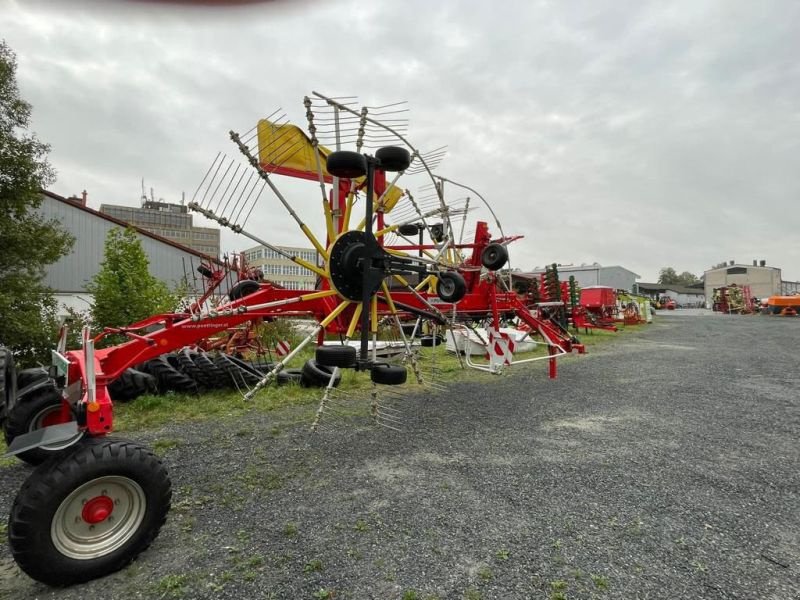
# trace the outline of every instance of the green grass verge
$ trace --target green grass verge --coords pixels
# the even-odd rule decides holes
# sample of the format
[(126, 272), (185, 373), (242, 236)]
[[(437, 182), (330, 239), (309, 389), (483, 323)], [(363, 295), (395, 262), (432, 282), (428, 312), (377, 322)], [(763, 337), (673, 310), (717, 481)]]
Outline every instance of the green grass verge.
[[(169, 423), (208, 419), (224, 419), (236, 417), (250, 411), (268, 412), (287, 407), (296, 407), (300, 409), (292, 416), (299, 422), (309, 422), (322, 394), (321, 388), (304, 388), (295, 384), (277, 386), (273, 384), (260, 391), (252, 401), (245, 401), (239, 391), (217, 390), (197, 395), (170, 393), (160, 396), (143, 396), (131, 402), (114, 404), (115, 433), (127, 433), (156, 428)], [(435, 353), (435, 360), (438, 383), (487, 380), (494, 376), (472, 369), (463, 369), (457, 357), (439, 348), (420, 348), (420, 363), (424, 371)], [(371, 385), (368, 375), (351, 370), (344, 370), (339, 390), (346, 393), (352, 400), (349, 412), (355, 416), (368, 414), (368, 403), (360, 400), (368, 399)], [(608, 344), (643, 330), (646, 325), (621, 328), (618, 332), (593, 330), (576, 334), (586, 346), (589, 353), (593, 347)], [(424, 386), (417, 384), (413, 374), (409, 373), (408, 383), (402, 388), (411, 393), (423, 390)], [(314, 353), (312, 348), (297, 355), (291, 366), (299, 366)], [(544, 353), (544, 349), (540, 347), (533, 352), (519, 355), (520, 359), (533, 357)], [(16, 464), (16, 458), (0, 458), (0, 467)], [(529, 365), (520, 365), (509, 369), (509, 373), (520, 372)], [(0, 440), (0, 452), (5, 451), (5, 444)], [(542, 361), (542, 374), (546, 362)]]

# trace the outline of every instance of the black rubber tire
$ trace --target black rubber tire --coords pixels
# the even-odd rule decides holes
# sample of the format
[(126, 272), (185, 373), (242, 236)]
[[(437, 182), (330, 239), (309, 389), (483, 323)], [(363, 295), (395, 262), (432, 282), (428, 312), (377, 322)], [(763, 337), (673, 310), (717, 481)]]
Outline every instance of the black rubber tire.
[(179, 363), (175, 354), (165, 354), (146, 362), (143, 370), (151, 375), (156, 379), (158, 386), (158, 390), (161, 394), (171, 391), (186, 393), (197, 393), (198, 389), (196, 382), (185, 374), (181, 372)]
[(16, 376), (17, 390), (21, 390), (26, 387), (32, 384), (43, 380), (49, 377), (48, 371), (43, 367), (34, 367), (32, 368), (24, 369), (17, 372)]
[(436, 243), (441, 243), (444, 239), (444, 228), (443, 224), (439, 223), (435, 223), (430, 225), (429, 229), (432, 241)]
[[(49, 423), (47, 418), (51, 418), (62, 410), (62, 398), (61, 393), (54, 384), (43, 386), (23, 396), (18, 397), (4, 424), (4, 435), (6, 443), (10, 444), (16, 437), (39, 428)], [(46, 448), (41, 446), (15, 455), (20, 459), (32, 465), (37, 465), (54, 456), (64, 451), (69, 443)]]
[(17, 378), (14, 363), (13, 354), (10, 349), (0, 347), (0, 420), (6, 416), (6, 409), (13, 401), (17, 395)]
[(263, 378), (264, 374), (250, 364), (236, 357), (225, 354), (219, 354), (220, 361), (225, 361), (234, 367), (227, 371), (237, 384), (244, 382), (247, 385), (254, 385), (260, 382)]
[(420, 339), (420, 345), (423, 347), (432, 347), (441, 345), (444, 341), (443, 337), (439, 335), (435, 336), (431, 335), (423, 335)]
[(205, 387), (209, 389), (215, 389), (225, 387), (227, 383), (227, 374), (216, 366), (211, 358), (204, 352), (200, 351), (196, 352), (187, 349), (183, 349), (182, 353), (188, 354), (198, 369), (198, 382), (202, 382)]
[(206, 388), (206, 378), (202, 370), (198, 367), (193, 359), (193, 354), (197, 354), (188, 348), (184, 348), (175, 353), (176, 358), (180, 371), (190, 378), (195, 381), (199, 388)]
[(407, 369), (403, 366), (383, 364), (376, 364), (370, 369), (370, 375), (373, 383), (387, 385), (401, 385), (405, 383), (407, 379)]
[(446, 271), (438, 274), (437, 279), (436, 291), (437, 295), (442, 301), (450, 303), (455, 303), (461, 300), (466, 293), (466, 284), (464, 278), (459, 273), (452, 271)]
[(326, 168), (332, 176), (350, 179), (362, 177), (367, 173), (367, 164), (364, 156), (356, 152), (343, 150), (333, 152), (327, 157)]
[(260, 284), (256, 281), (247, 279), (246, 280), (242, 280), (233, 285), (229, 292), (229, 297), (232, 302), (257, 292), (260, 288)]
[(483, 250), (480, 257), (482, 265), (490, 271), (496, 271), (502, 268), (507, 262), (509, 257), (507, 249), (504, 245), (497, 243), (489, 243)]
[(348, 368), (352, 368), (356, 365), (357, 352), (355, 348), (347, 345), (326, 345), (316, 347), (315, 356), (316, 363), (321, 366)]
[[(172, 490), (168, 473), (158, 457), (149, 450), (132, 442), (109, 438), (87, 438), (65, 452), (62, 456), (39, 467), (29, 476), (15, 498), (9, 519), (8, 539), (13, 557), (20, 568), (32, 578), (51, 586), (66, 586), (101, 577), (119, 570), (130, 563), (154, 541), (165, 521), (171, 502)], [(123, 535), (119, 546), (95, 558), (74, 558), (65, 554), (55, 545), (51, 528), (58, 530), (58, 523), (53, 523), (60, 505), (78, 488), (105, 477), (118, 477), (120, 482), (134, 482), (142, 492), (142, 519), (125, 540)], [(118, 523), (124, 524), (125, 512), (118, 517)], [(78, 550), (81, 542), (76, 541), (74, 545)]]
[(107, 389), (111, 398), (114, 402), (125, 402), (133, 400), (142, 395), (158, 393), (158, 386), (156, 378), (152, 375), (132, 368), (130, 368), (125, 371), (116, 379), (109, 384)]
[[(331, 379), (333, 373), (334, 367), (330, 367), (318, 364), (314, 359), (309, 359), (302, 368), (300, 384), (304, 387), (327, 387)], [(337, 387), (341, 381), (341, 372), (337, 372), (337, 374), (332, 386)]]
[(417, 236), (420, 230), (420, 226), (417, 224), (404, 224), (399, 226), (397, 231), (400, 235), (407, 236)]
[(401, 172), (406, 170), (411, 164), (411, 156), (408, 150), (404, 148), (396, 146), (387, 146), (378, 149), (375, 153), (375, 158), (377, 159), (379, 168), (387, 172)]
[(279, 385), (284, 385), (293, 383), (297, 384), (301, 384), (302, 380), (302, 369), (290, 368), (292, 369), (285, 369), (279, 372), (276, 379)]
[(512, 286), (512, 290), (518, 295), (524, 295), (528, 294), (531, 289), (531, 284), (524, 281), (519, 280), (514, 282)]

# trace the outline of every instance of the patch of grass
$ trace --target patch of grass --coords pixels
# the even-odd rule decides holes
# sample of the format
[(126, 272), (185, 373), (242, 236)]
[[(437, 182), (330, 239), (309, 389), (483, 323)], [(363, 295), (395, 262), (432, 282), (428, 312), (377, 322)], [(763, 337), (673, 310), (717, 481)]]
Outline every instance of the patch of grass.
[(704, 573), (707, 572), (707, 566), (703, 563), (699, 561), (694, 561), (692, 564), (693, 569), (694, 567), (695, 572), (700, 572)]
[(493, 576), (492, 571), (490, 567), (485, 565), (478, 569), (477, 574), (480, 579), (484, 581), (492, 580)]
[(305, 573), (309, 573), (318, 572), (323, 570), (323, 563), (318, 559), (313, 559), (305, 564), (303, 571)]
[(496, 552), (495, 556), (496, 556), (497, 560), (505, 561), (509, 559), (510, 554), (508, 550), (504, 549), (501, 549)]
[(250, 541), (251, 537), (250, 533), (246, 530), (242, 529), (238, 529), (236, 533), (236, 538), (240, 543), (245, 544)]
[(603, 590), (607, 590), (609, 587), (609, 581), (607, 577), (600, 575), (592, 574), (591, 578), (596, 588)]
[(402, 596), (402, 600), (419, 600), (419, 596), (418, 593), (414, 590), (405, 590)]
[(354, 526), (354, 530), (361, 532), (367, 532), (371, 529), (370, 528), (366, 521), (359, 519), (357, 521)]
[(283, 534), (287, 537), (292, 537), (296, 536), (298, 532), (298, 528), (296, 522), (287, 522), (284, 527)]
[(247, 559), (246, 563), (248, 567), (252, 568), (256, 568), (260, 567), (264, 565), (265, 561), (264, 556), (256, 554)]
[(181, 575), (167, 575), (159, 580), (156, 585), (158, 591), (165, 597), (177, 598), (182, 596), (185, 591), (185, 587), (189, 577), (183, 574)]
[(479, 590), (473, 587), (469, 587), (465, 591), (463, 596), (464, 600), (482, 600), (482, 596)]
[(180, 439), (176, 439), (164, 438), (155, 441), (152, 446), (153, 450), (157, 455), (162, 456), (169, 450), (173, 449), (179, 446), (184, 441)]
[(333, 597), (333, 591), (326, 588), (321, 588), (312, 596), (318, 600), (327, 600)]
[(562, 591), (566, 590), (568, 585), (566, 581), (562, 580), (555, 580), (550, 582), (550, 586), (551, 590), (558, 592), (558, 591)]

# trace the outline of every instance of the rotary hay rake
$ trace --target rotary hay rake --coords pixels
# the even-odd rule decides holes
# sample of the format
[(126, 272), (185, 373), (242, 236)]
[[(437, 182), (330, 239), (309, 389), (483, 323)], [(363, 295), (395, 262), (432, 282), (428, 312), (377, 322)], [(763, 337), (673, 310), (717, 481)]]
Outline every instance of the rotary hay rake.
[[(9, 454), (24, 454), (31, 450), (44, 450), (53, 456), (32, 473), (15, 498), (9, 521), (9, 539), (14, 559), (29, 576), (51, 585), (66, 585), (95, 578), (123, 568), (151, 544), (165, 521), (171, 502), (171, 483), (162, 462), (142, 445), (106, 437), (113, 430), (113, 411), (107, 385), (129, 367), (254, 320), (308, 314), (318, 319), (313, 331), (244, 394), (249, 399), (272, 380), (303, 347), (331, 332), (349, 342), (360, 331), (360, 351), (346, 344), (316, 347), (316, 363), (331, 373), (314, 424), (333, 411), (338, 397), (333, 384), (341, 367), (370, 372), (373, 416), (384, 426), (397, 427), (399, 412), (378, 399), (378, 386), (405, 383), (406, 367), (377, 360), (375, 343), (379, 324), (386, 319), (397, 328), (406, 360), (419, 380), (424, 376), (400, 321), (416, 318), (415, 330), (425, 321), (452, 333), (456, 320), (489, 320), (498, 331), (501, 316), (514, 314), (547, 342), (551, 377), (555, 375), (555, 357), (584, 347), (556, 324), (530, 312), (498, 272), (508, 259), (506, 245), (515, 238), (492, 239), (486, 222), (477, 222), (471, 242), (464, 242), (469, 199), (449, 206), (444, 199), (443, 187), (460, 185), (430, 172), (444, 154), (442, 147), (425, 156), (407, 142), (398, 104), (372, 111), (392, 124), (381, 122), (366, 108), (355, 110), (346, 102), (316, 94), (304, 101), (310, 136), (280, 118), (261, 121), (253, 131), (229, 136), (252, 169), (246, 170), (218, 154), (189, 207), (319, 275), (319, 289), (305, 293), (242, 280), (232, 288), (229, 300), (211, 306), (200, 298), (181, 313), (156, 315), (128, 327), (105, 331), (92, 339), (85, 329), (83, 351), (66, 351), (64, 334), (55, 353), (53, 375), (46, 383), (60, 396), (60, 413), (54, 423), (10, 439)], [(268, 187), (324, 260), (319, 266), (286, 252), (244, 228)], [(271, 179), (277, 174), (319, 181), (325, 225), (324, 242), (315, 236)], [(418, 200), (395, 185), (401, 173), (426, 173), (432, 183)], [(126, 334), (129, 342), (98, 350), (94, 345), (110, 334)], [(18, 409), (14, 385), (3, 386), (6, 414)], [(14, 379), (13, 357), (0, 349), (5, 382)], [(326, 150), (317, 134), (331, 136), (337, 151)], [(338, 150), (345, 139), (355, 142), (356, 151)], [(363, 204), (363, 218), (353, 227), (358, 202)], [(396, 206), (398, 211), (391, 225), (385, 219)], [(419, 233), (427, 234), (433, 243), (423, 244)], [(499, 373), (507, 360), (488, 369)], [(373, 156), (360, 150), (378, 146)]]

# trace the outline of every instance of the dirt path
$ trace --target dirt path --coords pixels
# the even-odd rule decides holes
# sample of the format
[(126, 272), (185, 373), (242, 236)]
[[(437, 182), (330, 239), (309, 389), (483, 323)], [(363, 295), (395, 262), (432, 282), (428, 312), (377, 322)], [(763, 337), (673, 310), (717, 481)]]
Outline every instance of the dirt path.
[[(143, 433), (136, 438), (163, 447), (175, 488), (173, 512), (159, 539), (132, 567), (102, 580), (62, 590), (39, 585), (14, 570), (6, 546), (0, 547), (0, 593), (14, 599), (155, 598), (570, 598), (754, 598), (784, 600), (800, 597), (800, 354), (800, 319), (680, 315), (660, 317), (641, 334), (562, 363), (558, 381), (547, 381), (543, 365), (483, 384), (454, 384), (444, 396), (406, 398), (402, 433), (369, 427), (359, 417), (331, 432), (310, 436), (293, 422), (296, 410), (254, 415), (231, 422), (192, 423)], [(20, 465), (0, 469), (0, 514), (7, 514), (14, 494), (30, 470)]]

